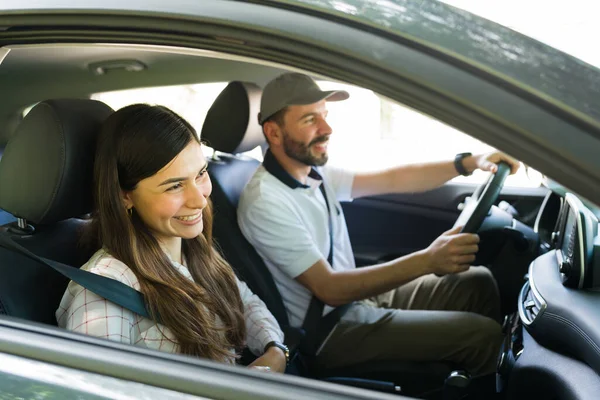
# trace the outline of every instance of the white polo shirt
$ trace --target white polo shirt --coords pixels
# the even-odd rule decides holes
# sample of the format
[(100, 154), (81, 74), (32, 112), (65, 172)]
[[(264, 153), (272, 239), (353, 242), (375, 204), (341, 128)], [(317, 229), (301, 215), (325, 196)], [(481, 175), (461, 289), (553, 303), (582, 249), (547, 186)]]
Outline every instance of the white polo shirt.
[[(340, 201), (351, 201), (351, 192), (354, 175), (346, 171), (330, 167), (324, 167), (312, 171), (305, 186), (286, 172), (279, 164), (273, 155), (268, 151), (263, 164), (258, 169), (245, 188), (241, 196), (237, 213), (239, 226), (246, 239), (253, 245), (271, 272), (284, 302), (291, 325), (295, 327), (301, 327), (313, 295), (310, 291), (294, 279), (321, 259), (327, 260), (330, 248), (329, 225), (325, 200), (319, 188), (323, 178), (331, 211), (334, 236), (334, 255), (332, 267), (336, 270), (356, 268), (347, 228)], [(324, 315), (332, 310), (330, 306), (325, 306)]]

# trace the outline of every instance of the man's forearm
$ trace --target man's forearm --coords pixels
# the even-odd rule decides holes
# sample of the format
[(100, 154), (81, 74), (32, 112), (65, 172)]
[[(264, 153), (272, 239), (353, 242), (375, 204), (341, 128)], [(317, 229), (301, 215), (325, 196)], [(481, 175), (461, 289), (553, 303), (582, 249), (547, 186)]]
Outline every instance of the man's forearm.
[[(444, 161), (442, 162), (436, 162), (406, 165), (393, 168), (383, 171), (372, 173), (357, 174), (354, 179), (352, 190), (352, 197), (358, 198), (359, 197), (376, 195), (388, 193), (410, 193), (427, 191), (438, 187), (458, 175), (453, 161)], [(471, 156), (464, 159), (463, 164), (468, 171), (475, 170)]]
[(424, 251), (419, 251), (385, 263), (342, 271), (333, 271), (328, 286), (326, 304), (336, 306), (378, 295), (398, 287), (432, 271)]
[(394, 193), (411, 192), (421, 192), (433, 189), (438, 187), (459, 175), (452, 161), (445, 161), (443, 162), (437, 162), (422, 164), (416, 164), (400, 167), (393, 169), (388, 172), (390, 186)]

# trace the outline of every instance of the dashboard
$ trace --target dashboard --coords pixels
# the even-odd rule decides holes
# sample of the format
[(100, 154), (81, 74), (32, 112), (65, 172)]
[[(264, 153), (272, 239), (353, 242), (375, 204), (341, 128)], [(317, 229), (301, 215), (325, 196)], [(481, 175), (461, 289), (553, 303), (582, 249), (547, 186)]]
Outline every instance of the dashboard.
[[(549, 192), (543, 202), (534, 224), (534, 230), (538, 233), (540, 240), (539, 256), (531, 263), (518, 299), (518, 312), (505, 323), (505, 340), (500, 356), (498, 368), (499, 374), (509, 386), (511, 394), (508, 398), (522, 398), (532, 384), (538, 387), (537, 398), (540, 394), (539, 388), (544, 387), (549, 397), (563, 399), (597, 399), (600, 392), (600, 239), (598, 235), (598, 216), (576, 196), (570, 193)], [(582, 377), (587, 377), (585, 382), (580, 381)]]
[(563, 205), (557, 223), (557, 228), (554, 234), (556, 238), (556, 254), (562, 281), (565, 286), (581, 289), (598, 287), (600, 283), (600, 274), (594, 270), (600, 267), (599, 263), (593, 263), (594, 245), (598, 232), (598, 220), (592, 213), (576, 196), (569, 193), (564, 198)]
[(600, 262), (594, 262), (594, 243), (597, 239), (598, 233), (598, 219), (590, 209), (586, 207), (578, 197), (570, 193), (560, 196), (551, 191), (546, 197), (536, 220), (534, 229), (540, 236), (540, 253), (543, 254), (551, 250), (555, 251), (558, 266), (564, 286), (578, 289), (600, 287), (600, 273), (594, 273), (596, 268), (600, 268)]

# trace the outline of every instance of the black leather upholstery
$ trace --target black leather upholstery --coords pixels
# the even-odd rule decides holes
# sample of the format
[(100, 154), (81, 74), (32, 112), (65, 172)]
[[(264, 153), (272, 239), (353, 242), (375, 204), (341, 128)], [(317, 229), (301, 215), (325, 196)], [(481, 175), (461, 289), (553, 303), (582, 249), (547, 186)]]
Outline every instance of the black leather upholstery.
[(228, 84), (215, 101), (208, 112), (202, 130), (201, 139), (216, 150), (223, 153), (209, 161), (209, 171), (213, 184), (212, 200), (214, 211), (214, 236), (225, 257), (232, 266), (239, 278), (247, 283), (252, 290), (261, 298), (282, 326), (288, 325), (288, 318), (280, 295), (270, 273), (261, 258), (247, 241), (239, 229), (236, 211), (241, 193), (259, 165), (258, 161), (251, 158), (227, 153), (240, 153), (265, 144), (265, 140), (256, 117), (258, 113), (260, 103), (261, 89), (252, 83), (234, 81)]
[(96, 133), (100, 125), (112, 110), (102, 102), (78, 100), (49, 100), (37, 104), (20, 124), (14, 136), (5, 149), (0, 166), (0, 208), (36, 224), (46, 224), (85, 214), (92, 210), (92, 172)]
[[(20, 230), (13, 224), (2, 227), (1, 235), (9, 235), (16, 241), (38, 255), (75, 266), (81, 266), (91, 256), (80, 244), (80, 234), (87, 221), (76, 217), (91, 211), (92, 181), (96, 137), (102, 122), (112, 111), (107, 105), (91, 100), (50, 100), (37, 104), (22, 122), (15, 135), (8, 145), (0, 166), (0, 207), (31, 222), (34, 227), (33, 232)], [(49, 324), (56, 324), (55, 312), (68, 282), (66, 278), (48, 267), (7, 249), (0, 248), (0, 308), (8, 315)]]
[(598, 345), (600, 341), (600, 316), (598, 312), (598, 306), (600, 302), (600, 292), (593, 290), (576, 290), (563, 285), (555, 250), (553, 250), (537, 258), (531, 265), (529, 271), (529, 283), (536, 288), (537, 292), (533, 297), (540, 303), (546, 302), (546, 308), (539, 311), (533, 323), (526, 328), (538, 343), (548, 348), (584, 361), (600, 375), (600, 349)]
[(236, 210), (242, 190), (259, 165), (258, 161), (230, 155), (221, 155), (219, 159), (209, 162), (209, 171), (213, 184), (213, 191), (211, 196), (215, 213), (213, 229), (214, 236), (227, 261), (231, 264), (239, 278), (247, 283), (254, 293), (262, 299), (281, 326), (287, 326), (289, 322), (281, 297), (271, 275), (262, 259), (248, 242), (241, 232), (237, 220)]
[[(69, 280), (47, 266), (38, 263), (20, 254), (0, 247), (0, 308), (4, 309), (5, 314), (16, 317), (38, 322), (56, 325), (55, 313)], [(45, 226), (37, 226), (34, 235), (19, 235), (4, 228), (0, 234), (9, 235), (17, 242), (36, 254), (48, 258), (73, 266), (80, 266), (92, 255), (80, 247), (80, 234), (87, 221), (74, 218)]]
[(242, 153), (253, 149), (258, 146), (265, 146), (266, 142), (257, 118), (260, 106), (261, 88), (252, 83), (233, 81), (220, 93), (207, 114), (201, 133), (201, 138), (212, 148), (221, 152), (235, 154)]

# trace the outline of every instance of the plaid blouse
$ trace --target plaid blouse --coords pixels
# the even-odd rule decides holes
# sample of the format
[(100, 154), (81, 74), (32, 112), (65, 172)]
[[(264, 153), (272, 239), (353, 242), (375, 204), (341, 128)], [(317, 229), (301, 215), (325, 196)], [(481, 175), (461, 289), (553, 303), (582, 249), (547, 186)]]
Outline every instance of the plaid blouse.
[[(177, 354), (179, 348), (175, 338), (171, 331), (166, 327), (106, 300), (71, 280), (56, 312), (58, 326), (69, 330), (94, 336)], [(258, 296), (254, 295), (245, 283), (237, 280), (238, 287), (244, 307), (244, 315), (246, 326), (246, 344), (255, 356), (262, 355), (265, 345), (272, 341), (283, 342), (283, 334), (276, 320)], [(140, 290), (139, 282), (133, 272), (122, 262), (113, 257), (102, 248), (80, 269), (117, 280), (135, 289)], [(190, 280), (193, 279), (187, 268), (171, 259), (173, 267)]]

